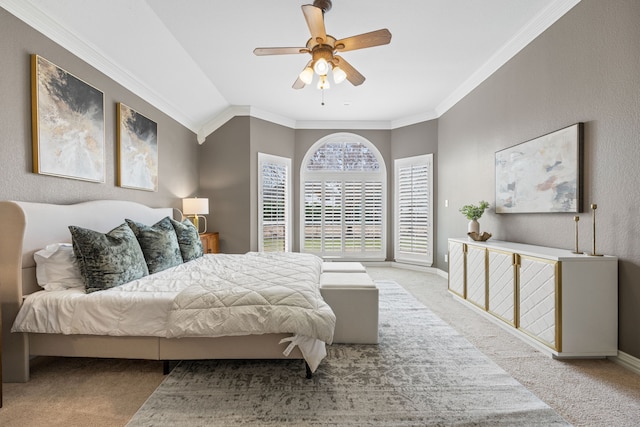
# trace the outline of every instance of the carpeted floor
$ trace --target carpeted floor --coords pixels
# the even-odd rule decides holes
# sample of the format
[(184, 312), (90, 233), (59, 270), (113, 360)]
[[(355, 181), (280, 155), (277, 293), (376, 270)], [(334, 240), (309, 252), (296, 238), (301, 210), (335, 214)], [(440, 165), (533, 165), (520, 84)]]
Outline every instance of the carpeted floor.
[(380, 345), (334, 345), (312, 380), (305, 379), (301, 361), (195, 361), (181, 362), (151, 396), (130, 422), (129, 427), (152, 426), (222, 426), (245, 425), (275, 426), (328, 425), (354, 426), (479, 425), (569, 425), (559, 415), (515, 380), (396, 283), (391, 281), (379, 281), (380, 297)]
[(458, 331), (476, 347), (542, 400), (547, 403), (573, 425), (589, 427), (638, 427), (640, 423), (640, 375), (622, 367), (606, 359), (578, 359), (558, 360), (545, 355), (456, 300), (447, 290), (447, 280), (434, 274), (418, 272), (400, 268), (367, 267), (367, 271), (371, 277), (378, 280), (391, 278), (399, 283), (439, 317)]

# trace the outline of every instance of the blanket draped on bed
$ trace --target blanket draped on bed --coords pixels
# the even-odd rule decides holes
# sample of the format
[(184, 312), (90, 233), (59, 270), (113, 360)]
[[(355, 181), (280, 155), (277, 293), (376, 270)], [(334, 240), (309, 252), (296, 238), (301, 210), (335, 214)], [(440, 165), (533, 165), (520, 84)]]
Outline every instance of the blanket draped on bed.
[(333, 338), (335, 315), (321, 297), (318, 284), (322, 260), (312, 255), (294, 253), (249, 253), (243, 256), (233, 255), (223, 255), (207, 258), (201, 269), (202, 276), (192, 280), (192, 284), (177, 295), (169, 312), (167, 337), (241, 335), (248, 334), (290, 332), (294, 334), (315, 338), (330, 344)]

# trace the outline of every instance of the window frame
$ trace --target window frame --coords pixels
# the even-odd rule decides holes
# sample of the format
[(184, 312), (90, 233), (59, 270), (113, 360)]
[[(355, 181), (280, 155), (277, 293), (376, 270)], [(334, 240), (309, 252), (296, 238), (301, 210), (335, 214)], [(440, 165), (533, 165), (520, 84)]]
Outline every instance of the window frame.
[[(396, 159), (394, 161), (394, 260), (399, 263), (411, 264), (429, 267), (433, 265), (434, 259), (434, 247), (433, 230), (434, 226), (433, 211), (433, 154), (428, 154)], [(400, 244), (402, 219), (400, 209), (401, 193), (400, 188), (401, 182), (400, 173), (402, 169), (409, 167), (424, 166), (425, 164), (428, 170), (427, 175), (428, 182), (426, 186), (428, 193), (427, 226), (427, 239), (428, 253), (412, 252), (401, 250)], [(414, 194), (413, 187), (410, 194)]]
[(264, 251), (264, 246), (265, 242), (264, 235), (264, 190), (264, 185), (263, 164), (271, 164), (285, 167), (286, 172), (285, 193), (284, 197), (285, 209), (285, 229), (284, 252), (288, 252), (292, 251), (293, 234), (292, 207), (292, 159), (270, 154), (258, 152), (258, 247), (258, 251)]
[[(365, 138), (356, 134), (341, 132), (328, 135), (315, 142), (307, 151), (301, 163), (299, 176), (300, 182), (299, 193), (300, 197), (299, 210), (300, 214), (299, 229), (299, 247), (301, 252), (313, 253), (326, 259), (330, 258), (369, 261), (386, 261), (387, 249), (387, 211), (388, 207), (387, 194), (387, 169), (383, 157), (375, 145)], [(344, 204), (342, 208), (342, 243), (340, 251), (310, 251), (305, 248), (306, 203), (305, 198), (306, 182), (323, 182), (341, 181), (343, 185), (348, 182), (359, 182), (364, 183), (372, 181), (380, 183), (381, 187), (380, 226), (380, 250), (369, 253), (365, 251), (354, 252), (345, 250), (346, 235), (345, 231)], [(306, 168), (310, 158), (314, 155), (319, 148), (330, 143), (359, 143), (365, 146), (374, 155), (379, 166), (378, 171), (344, 171), (308, 170)], [(342, 196), (344, 201), (344, 192)]]

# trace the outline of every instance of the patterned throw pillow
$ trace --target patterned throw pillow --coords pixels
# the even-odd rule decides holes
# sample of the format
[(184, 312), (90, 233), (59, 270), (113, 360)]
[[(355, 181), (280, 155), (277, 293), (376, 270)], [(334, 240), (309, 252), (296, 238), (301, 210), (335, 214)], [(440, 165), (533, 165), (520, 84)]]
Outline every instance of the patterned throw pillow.
[(171, 219), (171, 223), (175, 230), (180, 248), (183, 261), (187, 262), (200, 257), (203, 255), (203, 249), (199, 234), (194, 225), (186, 218), (182, 223)]
[(172, 225), (169, 217), (162, 218), (162, 220), (151, 226), (144, 225), (128, 219), (125, 220), (134, 233), (142, 249), (150, 274), (156, 273), (183, 263), (183, 261), (176, 233)]
[(103, 233), (75, 226), (68, 226), (72, 236), (73, 249), (81, 272), (84, 279), (87, 293), (112, 288), (142, 277), (148, 275), (148, 269), (140, 246), (131, 228), (126, 224), (122, 224), (107, 233)]

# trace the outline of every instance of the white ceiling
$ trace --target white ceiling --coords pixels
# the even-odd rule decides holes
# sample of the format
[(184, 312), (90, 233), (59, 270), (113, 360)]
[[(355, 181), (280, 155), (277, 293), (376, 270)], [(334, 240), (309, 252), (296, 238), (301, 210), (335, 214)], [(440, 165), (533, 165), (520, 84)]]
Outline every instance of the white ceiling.
[(312, 84), (299, 91), (290, 87), (309, 59), (309, 55), (254, 56), (254, 47), (303, 47), (310, 36), (300, 6), (313, 0), (54, 0), (0, 0), (1, 6), (198, 134), (201, 139), (235, 115), (252, 115), (294, 128), (367, 128), (390, 129), (438, 117), (458, 101), (576, 4), (575, 0), (333, 0), (333, 8), (324, 15), (327, 32), (338, 39), (387, 27), (392, 34), (391, 44), (343, 53), (343, 57), (367, 78), (363, 85), (356, 87), (347, 82), (333, 86), (324, 93), (325, 106), (321, 106), (321, 92)]

